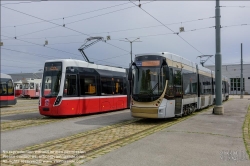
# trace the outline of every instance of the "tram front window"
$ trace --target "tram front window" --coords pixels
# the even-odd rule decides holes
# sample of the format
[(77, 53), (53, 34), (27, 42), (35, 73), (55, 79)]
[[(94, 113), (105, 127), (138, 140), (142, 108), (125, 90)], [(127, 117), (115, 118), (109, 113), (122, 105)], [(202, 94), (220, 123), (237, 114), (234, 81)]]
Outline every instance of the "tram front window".
[(43, 77), (42, 88), (42, 96), (45, 97), (56, 97), (58, 94), (60, 89), (61, 79), (62, 72), (61, 69), (61, 62), (48, 62), (50, 63), (46, 63), (45, 66)]
[(144, 98), (146, 102), (147, 101), (151, 100), (151, 101), (155, 100), (163, 93), (166, 83), (166, 74), (168, 74), (166, 68), (168, 66), (160, 67), (146, 67), (134, 66), (133, 69), (133, 97), (136, 101), (139, 96), (141, 99)]
[(0, 81), (0, 96), (3, 95), (13, 95), (14, 93), (14, 89), (12, 80), (4, 78), (1, 78)]

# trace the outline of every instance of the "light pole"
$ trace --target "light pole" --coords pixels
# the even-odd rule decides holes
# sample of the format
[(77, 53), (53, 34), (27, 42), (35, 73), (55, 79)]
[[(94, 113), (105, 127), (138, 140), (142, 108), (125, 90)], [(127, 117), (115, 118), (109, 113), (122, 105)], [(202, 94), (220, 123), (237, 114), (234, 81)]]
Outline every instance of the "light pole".
[(122, 40), (119, 41), (130, 42), (131, 50), (130, 54), (131, 52), (131, 65), (132, 63), (132, 43), (135, 42), (142, 42), (140, 41), (135, 41), (141, 38), (136, 38), (136, 39), (132, 41), (128, 40), (130, 39), (124, 38), (128, 41)]

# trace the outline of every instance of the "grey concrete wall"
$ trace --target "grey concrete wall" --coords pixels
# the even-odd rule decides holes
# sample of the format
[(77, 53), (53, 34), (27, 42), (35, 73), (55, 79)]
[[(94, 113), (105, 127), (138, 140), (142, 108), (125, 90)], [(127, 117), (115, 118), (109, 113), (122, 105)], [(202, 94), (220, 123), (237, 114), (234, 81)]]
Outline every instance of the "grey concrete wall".
[[(229, 78), (230, 81), (230, 78), (240, 78), (241, 76), (241, 65), (239, 64), (231, 64), (227, 65), (222, 65), (222, 75), (223, 75)], [(245, 91), (242, 93), (249, 94), (250, 94), (250, 64), (243, 64), (243, 77), (245, 80)], [(240, 94), (240, 91), (231, 91), (231, 87), (230, 89), (230, 94)], [(214, 71), (215, 70), (215, 66), (204, 66), (207, 68)], [(231, 86), (231, 82), (230, 85)]]

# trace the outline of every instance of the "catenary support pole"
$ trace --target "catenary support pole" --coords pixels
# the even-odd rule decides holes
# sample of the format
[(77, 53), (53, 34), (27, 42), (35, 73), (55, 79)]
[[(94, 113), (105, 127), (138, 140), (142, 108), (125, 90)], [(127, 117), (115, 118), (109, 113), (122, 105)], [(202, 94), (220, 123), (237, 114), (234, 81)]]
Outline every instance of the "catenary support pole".
[(242, 100), (243, 96), (243, 57), (242, 53), (243, 55), (242, 44), (241, 42), (241, 78), (240, 83), (241, 89), (240, 87), (241, 91), (241, 97), (240, 97)]
[(215, 21), (216, 27), (215, 25), (216, 39), (216, 46), (215, 63), (215, 84), (216, 94), (215, 98), (216, 98), (215, 104), (216, 104), (214, 108), (214, 114), (219, 115), (223, 115), (224, 113), (224, 108), (222, 104), (222, 81), (221, 66), (222, 62), (221, 61), (221, 40), (220, 27), (221, 29), (220, 20), (220, 4), (219, 0), (216, 0), (215, 17), (216, 17)]

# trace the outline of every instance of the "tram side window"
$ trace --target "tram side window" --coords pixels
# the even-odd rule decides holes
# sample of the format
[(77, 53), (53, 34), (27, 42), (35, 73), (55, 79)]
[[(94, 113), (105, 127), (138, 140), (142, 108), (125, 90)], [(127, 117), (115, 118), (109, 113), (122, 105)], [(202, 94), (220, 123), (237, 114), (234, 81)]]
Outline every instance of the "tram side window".
[(169, 78), (167, 86), (166, 94), (165, 94), (167, 98), (169, 97), (173, 97), (174, 96), (173, 83), (173, 69), (171, 68), (169, 68)]
[(114, 81), (114, 94), (123, 94), (123, 79), (121, 78), (115, 78)]
[(95, 95), (96, 93), (96, 84), (95, 77), (93, 76), (86, 76), (80, 75), (80, 95)]
[(7, 95), (7, 84), (5, 84), (1, 83), (0, 86), (0, 95)]
[(39, 92), (39, 85), (40, 84), (36, 83), (36, 88), (35, 86), (36, 92)]
[(175, 92), (175, 96), (181, 96), (182, 94), (182, 88), (181, 75), (181, 71), (179, 70), (175, 70), (174, 73), (174, 80)]
[(183, 86), (184, 94), (191, 94), (192, 93), (192, 89), (190, 88), (192, 88), (192, 84), (191, 79), (192, 73), (183, 73)]
[(64, 87), (64, 96), (76, 96), (77, 94), (77, 82), (76, 75), (66, 75), (66, 77)]
[(173, 86), (173, 69), (171, 68), (169, 68), (169, 77), (168, 84), (171, 86)]
[(201, 75), (199, 75), (199, 92), (200, 94), (204, 94), (203, 89), (203, 76)]
[(14, 86), (12, 81), (10, 79), (8, 82), (8, 95), (13, 95), (14, 93)]
[(202, 76), (203, 80), (203, 94), (212, 94), (212, 90), (211, 81), (212, 81), (210, 77), (206, 76)]
[(197, 94), (197, 80), (196, 82), (192, 82), (192, 92), (193, 94)]
[(225, 81), (222, 81), (222, 94), (226, 93), (225, 92), (225, 88), (226, 84), (225, 86)]
[(112, 95), (113, 93), (112, 82), (112, 78), (101, 78), (101, 95)]
[(30, 89), (34, 89), (34, 83), (30, 83)]

